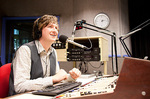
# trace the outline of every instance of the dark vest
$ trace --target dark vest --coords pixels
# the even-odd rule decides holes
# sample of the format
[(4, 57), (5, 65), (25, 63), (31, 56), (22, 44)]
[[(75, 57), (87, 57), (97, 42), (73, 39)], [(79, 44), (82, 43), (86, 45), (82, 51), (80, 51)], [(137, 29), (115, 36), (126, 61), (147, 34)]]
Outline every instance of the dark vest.
[[(34, 41), (24, 44), (29, 47), (31, 51), (31, 66), (30, 77), (31, 81), (32, 79), (36, 79), (40, 77), (43, 77), (43, 70), (41, 62), (40, 55), (39, 56), (38, 51), (37, 49)], [(56, 58), (54, 50), (53, 51), (50, 55), (49, 58), (50, 56), (50, 76), (51, 76), (55, 75), (56, 69)], [(16, 93), (14, 89), (14, 84), (13, 69), (13, 63), (11, 66), (11, 70), (9, 82), (9, 96), (17, 94)]]

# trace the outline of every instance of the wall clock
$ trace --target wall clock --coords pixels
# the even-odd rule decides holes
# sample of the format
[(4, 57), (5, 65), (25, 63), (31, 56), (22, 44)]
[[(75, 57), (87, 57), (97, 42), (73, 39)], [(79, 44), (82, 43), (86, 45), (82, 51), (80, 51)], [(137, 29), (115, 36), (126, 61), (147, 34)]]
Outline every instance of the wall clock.
[(94, 25), (104, 29), (108, 27), (110, 23), (110, 19), (107, 14), (103, 13), (99, 13), (101, 14), (96, 15), (94, 19)]

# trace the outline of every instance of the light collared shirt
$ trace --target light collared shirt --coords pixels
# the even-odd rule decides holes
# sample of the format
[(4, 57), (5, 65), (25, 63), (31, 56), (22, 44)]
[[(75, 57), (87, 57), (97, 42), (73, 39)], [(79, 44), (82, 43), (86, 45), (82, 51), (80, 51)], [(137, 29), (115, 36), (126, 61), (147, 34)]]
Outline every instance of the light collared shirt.
[[(39, 78), (31, 80), (30, 79), (31, 63), (31, 51), (29, 47), (25, 45), (21, 46), (18, 50), (17, 49), (16, 56), (13, 61), (13, 65), (14, 81), (14, 86), (16, 93), (27, 92), (25, 91), (39, 90), (43, 89), (48, 86), (53, 85), (52, 76), (50, 76), (50, 63), (49, 54), (54, 50), (56, 57), (56, 73), (60, 70), (59, 65), (57, 61), (57, 54), (55, 49), (51, 48), (49, 48), (48, 52), (46, 52), (41, 43), (37, 40), (35, 42), (39, 55), (40, 53), (41, 63), (42, 65), (44, 78)], [(72, 77), (70, 75), (66, 81), (71, 81), (75, 79), (70, 78)]]

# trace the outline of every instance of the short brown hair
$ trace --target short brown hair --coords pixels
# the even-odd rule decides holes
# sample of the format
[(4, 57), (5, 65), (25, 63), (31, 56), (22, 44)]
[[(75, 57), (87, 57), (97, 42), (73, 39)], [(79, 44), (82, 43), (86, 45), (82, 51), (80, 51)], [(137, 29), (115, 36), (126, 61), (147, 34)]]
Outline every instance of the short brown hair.
[[(42, 34), (42, 32), (41, 32), (43, 28), (47, 26), (49, 23), (53, 23), (58, 25), (58, 20), (56, 16), (50, 15), (43, 15), (43, 16), (39, 18), (34, 21), (33, 30), (33, 31), (32, 35), (34, 40), (39, 40), (41, 38)], [(59, 32), (59, 27), (58, 30)]]

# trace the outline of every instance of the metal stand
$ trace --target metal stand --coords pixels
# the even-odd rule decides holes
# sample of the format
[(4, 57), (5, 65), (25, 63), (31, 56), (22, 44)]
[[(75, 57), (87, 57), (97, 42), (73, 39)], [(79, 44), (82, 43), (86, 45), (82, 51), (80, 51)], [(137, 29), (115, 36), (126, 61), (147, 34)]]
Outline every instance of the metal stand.
[[(118, 74), (118, 67), (117, 52), (116, 38), (116, 34), (115, 33), (110, 31), (96, 26), (88, 23), (87, 24), (85, 20), (81, 20), (83, 21), (78, 21), (75, 23), (75, 27), (77, 27), (79, 29), (85, 28), (96, 32), (105, 34), (111, 36), (111, 42), (112, 42), (111, 46), (111, 50), (112, 52), (111, 51), (112, 55), (112, 64), (113, 74)], [(115, 58), (116, 68), (116, 72), (114, 69), (113, 56), (113, 52), (116, 52), (115, 53)], [(90, 26), (101, 30), (101, 31), (91, 28), (84, 26), (82, 25), (84, 24), (89, 25)], [(73, 36), (75, 32), (74, 30), (73, 34)], [(114, 48), (114, 51), (113, 50)]]
[[(149, 25), (150, 24), (149, 20), (150, 22), (150, 19), (147, 20), (141, 24), (137, 26), (137, 27), (132, 30), (130, 31), (132, 32), (129, 32), (126, 34), (119, 37), (119, 39), (124, 49), (129, 57), (130, 57), (134, 56), (132, 55), (124, 41), (124, 40), (133, 34), (141, 30), (145, 27)], [(142, 28), (139, 28), (140, 27)]]

